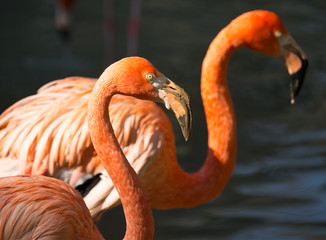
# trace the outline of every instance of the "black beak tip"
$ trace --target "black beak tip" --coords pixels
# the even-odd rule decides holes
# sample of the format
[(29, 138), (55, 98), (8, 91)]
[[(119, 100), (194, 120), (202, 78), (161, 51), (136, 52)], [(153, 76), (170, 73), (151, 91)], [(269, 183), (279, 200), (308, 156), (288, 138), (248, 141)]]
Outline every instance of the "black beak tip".
[(291, 98), (291, 102), (294, 103), (294, 99), (299, 93), (303, 84), (307, 69), (309, 64), (307, 59), (301, 59), (302, 67), (296, 72), (290, 75), (291, 79), (290, 88)]
[(182, 133), (186, 142), (188, 141), (192, 134), (192, 115), (191, 108), (188, 108), (189, 112), (188, 111), (188, 115), (185, 115), (181, 116), (177, 119), (182, 130)]

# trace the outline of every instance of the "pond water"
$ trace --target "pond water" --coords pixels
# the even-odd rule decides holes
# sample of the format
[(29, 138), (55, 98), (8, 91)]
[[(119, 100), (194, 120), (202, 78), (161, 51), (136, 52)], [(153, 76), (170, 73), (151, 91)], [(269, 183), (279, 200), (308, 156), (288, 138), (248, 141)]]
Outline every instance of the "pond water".
[[(216, 34), (234, 18), (244, 12), (255, 9), (264, 9), (274, 11), (280, 16), (288, 30), (307, 54), (310, 64), (305, 83), (295, 105), (290, 104), (288, 75), (281, 61), (243, 49), (239, 50), (232, 56), (228, 69), (228, 79), (238, 121), (238, 153), (237, 162), (232, 178), (220, 196), (214, 200), (194, 208), (163, 211), (153, 210), (155, 221), (155, 239), (225, 239), (229, 240), (310, 239), (326, 239), (326, 110), (326, 4), (324, 0), (297, 0), (276, 1), (239, 0), (221, 1), (205, 0), (201, 1), (191, 0), (174, 1), (144, 0), (142, 4), (141, 21), (138, 55), (148, 59), (167, 76), (185, 88), (192, 97), (194, 117), (194, 131), (189, 143), (184, 142), (173, 116), (169, 114), (175, 130), (178, 158), (181, 166), (189, 172), (198, 170), (205, 159), (207, 135), (200, 95), (199, 81), (202, 60), (209, 44)], [(69, 44), (63, 45), (53, 28), (54, 0), (31, 0), (26, 1), (4, 1), (0, 9), (0, 24), (2, 31), (0, 35), (0, 71), (1, 75), (0, 94), (0, 111), (4, 110), (16, 101), (35, 92), (42, 85), (52, 80), (73, 75), (98, 77), (106, 66), (103, 39), (103, 1), (78, 0), (73, 10), (72, 40)], [(129, 0), (114, 1), (117, 27), (115, 50), (117, 60), (125, 56), (126, 37), (125, 32), (129, 11)], [(105, 214), (99, 226), (104, 236), (110, 239), (121, 239), (124, 232), (123, 208), (119, 207)]]

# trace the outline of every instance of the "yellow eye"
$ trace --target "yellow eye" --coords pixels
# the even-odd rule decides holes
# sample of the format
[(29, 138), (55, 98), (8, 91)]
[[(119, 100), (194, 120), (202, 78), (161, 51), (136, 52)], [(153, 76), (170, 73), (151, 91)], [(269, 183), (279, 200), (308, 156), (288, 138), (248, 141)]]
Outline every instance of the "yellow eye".
[(279, 38), (284, 34), (280, 31), (276, 31), (275, 33), (275, 37), (278, 38)]
[(150, 81), (156, 76), (152, 73), (147, 73), (145, 76), (145, 78), (149, 81)]

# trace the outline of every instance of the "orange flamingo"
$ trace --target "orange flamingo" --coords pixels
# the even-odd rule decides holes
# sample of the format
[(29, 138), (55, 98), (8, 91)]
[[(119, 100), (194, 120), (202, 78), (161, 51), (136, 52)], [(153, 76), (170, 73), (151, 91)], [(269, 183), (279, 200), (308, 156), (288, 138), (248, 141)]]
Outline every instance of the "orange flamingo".
[[(123, 153), (115, 136), (109, 117), (108, 106), (113, 95), (117, 94), (130, 95), (143, 99), (155, 101), (162, 101), (167, 105), (175, 105), (174, 101), (179, 99), (179, 93), (184, 94), (183, 90), (176, 85), (159, 72), (151, 63), (142, 58), (133, 57), (123, 59), (113, 64), (105, 70), (95, 85), (89, 101), (87, 117), (92, 141), (102, 164), (109, 174), (117, 189), (123, 206), (127, 224), (125, 239), (153, 239), (154, 231), (154, 222), (149, 204), (137, 175)], [(0, 233), (1, 239), (103, 239), (95, 225), (87, 208), (80, 195), (68, 184), (56, 179), (43, 176), (15, 176), (11, 177), (0, 178)]]
[[(141, 119), (136, 115), (128, 115), (133, 113), (140, 114), (134, 111), (135, 105), (142, 105), (146, 103), (138, 100), (128, 99), (130, 105), (118, 106), (116, 110), (110, 109), (112, 119), (120, 144), (132, 166), (140, 176), (152, 208), (164, 209), (192, 207), (215, 198), (224, 188), (231, 176), (236, 161), (236, 121), (226, 78), (226, 70), (229, 59), (233, 52), (242, 47), (246, 47), (258, 52), (282, 59), (292, 77), (291, 85), (291, 99), (292, 103), (302, 86), (308, 62), (303, 51), (288, 33), (278, 16), (271, 12), (259, 10), (246, 13), (236, 18), (218, 34), (211, 44), (203, 61), (201, 83), (202, 98), (206, 114), (208, 133), (208, 149), (205, 163), (199, 171), (191, 174), (185, 172), (178, 166), (175, 150), (174, 135), (165, 115), (156, 109), (155, 105), (148, 106), (150, 111), (161, 113), (149, 120), (154, 124), (161, 124), (160, 131), (154, 132), (161, 135), (160, 146), (147, 157), (148, 164), (138, 160), (132, 149), (133, 145), (139, 147), (132, 137), (137, 135), (137, 139), (143, 139), (142, 132), (137, 133), (134, 129), (140, 126), (140, 120), (135, 124), (136, 119)], [(65, 129), (72, 123), (76, 130), (81, 123), (82, 105), (76, 105), (72, 111), (67, 105), (59, 104), (61, 110), (54, 110), (56, 105), (49, 105), (44, 99), (42, 92), (51, 90), (51, 86), (47, 86), (36, 95), (22, 100), (11, 107), (1, 117), (0, 122), (2, 139), (0, 146), (2, 157), (12, 157), (21, 156), (28, 161), (20, 166), (30, 165), (28, 169), (33, 169), (31, 173), (36, 173), (41, 164), (29, 161), (39, 150), (36, 146), (41, 143), (40, 149), (44, 150), (45, 154), (39, 154), (41, 161), (46, 162), (47, 169), (54, 169), (50, 165), (56, 161), (56, 167), (60, 167), (63, 161), (69, 162), (73, 159), (80, 161), (88, 154), (89, 145), (85, 144), (77, 149), (85, 151), (76, 152), (75, 135), (63, 137)], [(85, 200), (91, 211), (93, 217), (97, 218), (103, 211), (120, 203), (112, 190), (112, 184), (107, 180), (94, 183), (92, 189), (85, 191)], [(77, 89), (69, 84), (69, 98), (66, 94), (67, 90), (59, 92), (73, 103), (72, 99), (81, 99), (83, 91)], [(64, 139), (65, 152), (58, 152), (57, 144), (53, 144), (54, 138)], [(54, 123), (53, 128), (58, 127), (58, 135), (51, 133), (44, 134), (47, 127)], [(30, 141), (22, 142), (19, 135), (31, 136)], [(41, 108), (43, 112), (53, 112), (45, 119), (44, 114), (36, 115)], [(21, 127), (17, 132), (11, 130), (21, 123)], [(121, 116), (115, 116), (112, 111), (121, 112)], [(40, 124), (41, 132), (35, 125), (36, 120)], [(101, 201), (95, 201), (95, 196), (102, 196)], [(99, 166), (95, 160), (89, 166)], [(62, 115), (71, 111), (70, 118)], [(49, 157), (51, 148), (56, 155)], [(85, 172), (96, 174), (96, 170), (92, 172), (86, 168)], [(67, 79), (59, 82), (59, 84), (73, 80)], [(71, 120), (58, 120), (58, 116)], [(84, 84), (86, 88), (94, 86), (87, 81), (90, 86)], [(76, 124), (73, 117), (79, 117)], [(61, 122), (65, 122), (64, 127), (59, 126)], [(106, 176), (102, 175), (97, 180), (101, 180)], [(133, 119), (132, 123), (123, 119)], [(85, 131), (79, 134), (84, 137)], [(121, 97), (119, 101), (127, 101)], [(59, 97), (55, 93), (52, 97)], [(51, 170), (50, 175), (56, 172)], [(30, 116), (35, 117), (29, 121)], [(42, 142), (43, 135), (46, 140)], [(92, 154), (93, 160), (97, 158)], [(22, 119), (17, 118), (19, 114)]]

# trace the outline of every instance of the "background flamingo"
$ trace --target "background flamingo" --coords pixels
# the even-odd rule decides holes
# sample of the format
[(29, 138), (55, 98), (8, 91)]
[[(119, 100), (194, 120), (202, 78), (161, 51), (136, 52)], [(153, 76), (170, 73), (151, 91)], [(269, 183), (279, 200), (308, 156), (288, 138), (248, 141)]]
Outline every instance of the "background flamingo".
[[(207, 119), (208, 133), (208, 150), (206, 160), (203, 166), (198, 172), (191, 174), (186, 173), (178, 166), (174, 146), (173, 133), (170, 128), (166, 128), (166, 132), (161, 135), (164, 140), (160, 157), (151, 159), (149, 165), (145, 164), (141, 167), (131, 159), (131, 164), (138, 173), (141, 168), (141, 180), (149, 197), (151, 206), (160, 209), (165, 209), (197, 206), (216, 197), (223, 190), (231, 175), (236, 161), (236, 135), (235, 118), (229, 91), (226, 80), (226, 68), (231, 54), (240, 47), (246, 47), (259, 52), (280, 58), (284, 61), (289, 72), (293, 78), (291, 84), (291, 101), (294, 101), (294, 97), (298, 94), (304, 79), (307, 63), (305, 54), (288, 33), (276, 14), (265, 11), (253, 11), (242, 15), (234, 20), (224, 29), (218, 35), (211, 44), (203, 63), (201, 88), (204, 106)], [(36, 116), (28, 110), (27, 105), (38, 110), (39, 96), (29, 97), (36, 101), (23, 100), (7, 110), (2, 116), (2, 144), (2, 157), (11, 157), (19, 154), (14, 151), (21, 148), (13, 145), (12, 139), (18, 139), (18, 146), (28, 146), (23, 154), (26, 160), (22, 165), (21, 171), (26, 173), (55, 175), (58, 167), (63, 165), (64, 157), (71, 155), (64, 152), (71, 147), (66, 147), (67, 137), (62, 137), (61, 143), (64, 147), (58, 157), (58, 163), (50, 158), (49, 163), (43, 163), (45, 169), (40, 163), (46, 155), (43, 150), (48, 148), (51, 156), (52, 150), (42, 144), (41, 134), (47, 136), (45, 142), (50, 143), (46, 130), (41, 130), (40, 143), (41, 154), (32, 148), (37, 145), (34, 140), (30, 143), (20, 143), (17, 134), (21, 132), (19, 128), (12, 130), (19, 124), (27, 135), (38, 130), (28, 130), (31, 124), (17, 123), (15, 116), (24, 114)], [(117, 204), (117, 198), (112, 202), (111, 187), (98, 187), (84, 197), (95, 218), (104, 210)], [(93, 207), (95, 196), (99, 196), (98, 191), (103, 192), (103, 188), (108, 196), (104, 203), (96, 203)], [(42, 128), (47, 128), (49, 118), (37, 116), (38, 121), (31, 121), (39, 123), (41, 119), (45, 119)], [(125, 131), (117, 135), (131, 135), (132, 131), (126, 131), (126, 127), (119, 127)], [(85, 153), (78, 153), (76, 161), (83, 161), (82, 157)], [(60, 103), (60, 109), (54, 112), (66, 112)], [(33, 158), (28, 154), (37, 156), (35, 162), (28, 161)], [(56, 138), (51, 146), (57, 150)], [(21, 106), (23, 110), (21, 114), (17, 114)], [(72, 126), (80, 125), (72, 120)], [(14, 127), (10, 126), (10, 121), (15, 122)], [(120, 145), (125, 146), (125, 141), (120, 141)], [(73, 173), (71, 182), (75, 182)], [(21, 119), (26, 122), (26, 116)], [(66, 129), (66, 122), (62, 129)], [(34, 166), (25, 168), (29, 164)], [(63, 131), (59, 130), (57, 136)], [(8, 124), (8, 129), (3, 128)], [(129, 107), (133, 109), (133, 103)], [(74, 136), (72, 142), (74, 147)], [(33, 139), (38, 135), (34, 134)]]
[[(313, 238), (316, 232), (324, 236), (325, 230), (319, 223), (325, 223), (326, 219), (323, 214), (325, 210), (323, 180), (326, 173), (323, 147), (326, 143), (324, 125), (325, 111), (324, 78), (325, 26), (323, 3), (319, 0), (309, 2), (299, 1), (293, 7), (293, 2), (286, 1), (266, 2), (249, 1), (241, 2), (232, 0), (227, 2), (197, 1), (182, 2), (177, 7), (172, 0), (163, 1), (154, 0), (143, 4), (140, 37), (139, 53), (149, 59), (168, 76), (183, 80), (187, 90), (192, 97), (195, 130), (189, 142), (185, 143), (180, 131), (176, 127), (174, 131), (178, 161), (182, 168), (188, 172), (193, 172), (200, 168), (206, 155), (207, 145), (207, 133), (200, 93), (199, 83), (201, 64), (209, 44), (216, 34), (234, 18), (244, 12), (254, 9), (268, 9), (277, 13), (283, 21), (287, 29), (303, 48), (309, 59), (309, 67), (303, 88), (294, 105), (289, 104), (289, 87), (286, 80), (288, 76), (280, 60), (241, 48), (232, 55), (228, 65), (227, 76), (237, 120), (238, 159), (231, 179), (219, 197), (195, 208), (166, 210), (153, 210), (155, 219), (155, 235), (156, 239), (205, 238), (219, 238), (240, 239), (246, 235), (258, 240), (267, 236), (271, 239), (280, 239), (283, 234), (299, 234)], [(61, 54), (56, 50), (62, 45), (53, 29), (53, 1), (45, 2), (40, 6), (39, 1), (31, 0), (28, 4), (9, 2), (1, 7), (3, 28), (0, 71), (2, 75), (1, 100), (1, 113), (13, 103), (26, 96), (34, 94), (38, 88), (47, 82), (67, 76), (79, 75), (93, 77), (103, 70), (102, 8), (87, 1), (81, 1), (75, 6), (74, 25), (74, 46), (72, 50), (75, 57), (85, 64), (81, 67), (66, 62), (64, 68), (55, 64)], [(124, 221), (122, 207), (118, 206), (104, 215), (98, 226), (106, 238), (121, 239), (125, 231), (121, 226), (121, 236), (113, 237)], [(130, 13), (121, 7), (116, 10), (120, 17)], [(106, 224), (115, 225), (113, 233)], [(21, 40), (19, 45), (12, 42), (15, 38)], [(85, 17), (91, 10), (90, 19)], [(176, 122), (171, 119), (172, 124), (178, 127)], [(14, 8), (19, 15), (13, 15)], [(87, 37), (92, 32), (92, 38)]]
[[(120, 195), (126, 218), (127, 224), (125, 239), (152, 239), (154, 234), (154, 226), (152, 214), (149, 204), (137, 175), (129, 164), (122, 151), (115, 136), (109, 119), (108, 106), (114, 94), (132, 95), (142, 99), (165, 102), (166, 106), (174, 105), (175, 98), (169, 98), (173, 95), (184, 94), (182, 90), (158, 71), (153, 65), (143, 58), (133, 57), (123, 59), (113, 64), (106, 69), (95, 85), (90, 98), (87, 115), (92, 141), (102, 163), (115, 185)], [(81, 197), (67, 184), (55, 179), (43, 177), (28, 177), (19, 176), (17, 177), (0, 178), (0, 217), (1, 221), (0, 228), (2, 239), (19, 239), (23, 238), (34, 239), (64, 238), (77, 239), (102, 239)]]
[[(109, 64), (113, 62), (116, 57), (115, 49), (117, 29), (116, 17), (114, 0), (103, 0), (104, 23), (103, 32), (104, 36), (104, 40), (105, 64)], [(141, 0), (130, 0), (130, 9), (129, 20), (127, 25), (126, 36), (127, 41), (126, 48), (126, 56), (133, 56), (137, 55), (138, 47), (138, 43), (140, 27), (141, 11)], [(70, 41), (71, 32), (71, 28), (72, 9), (75, 4), (76, 0), (56, 0), (55, 19), (55, 27), (61, 39), (65, 42)]]
[(70, 38), (70, 34), (71, 28), (70, 30), (71, 14), (72, 8), (75, 2), (75, 0), (56, 0), (55, 17), (55, 28), (58, 33), (62, 39), (64, 41), (68, 41)]

